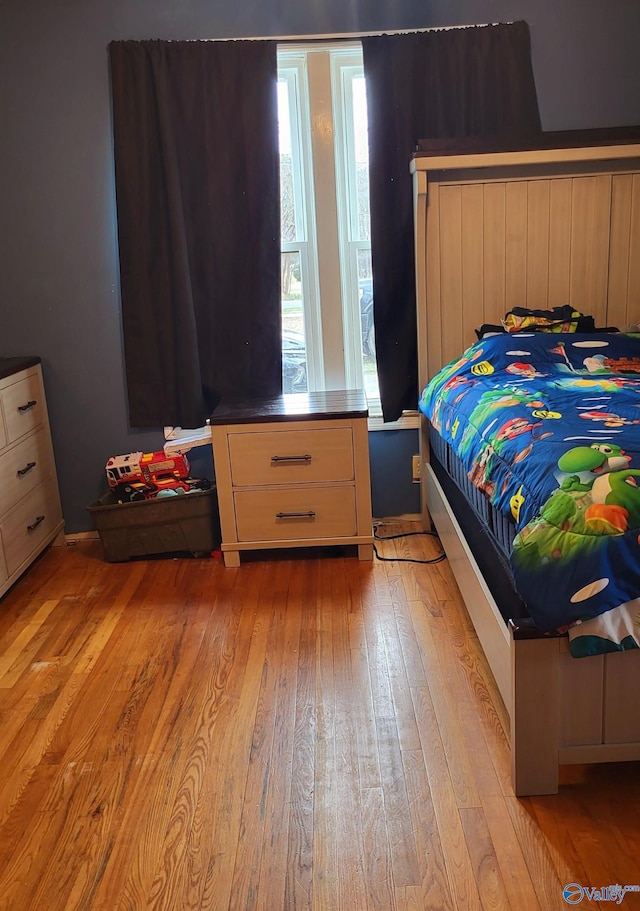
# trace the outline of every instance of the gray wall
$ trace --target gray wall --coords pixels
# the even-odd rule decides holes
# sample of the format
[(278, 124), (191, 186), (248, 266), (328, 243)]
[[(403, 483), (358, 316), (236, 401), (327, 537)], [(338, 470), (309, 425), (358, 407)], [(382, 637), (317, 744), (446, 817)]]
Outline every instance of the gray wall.
[[(525, 18), (531, 27), (534, 65), (544, 129), (564, 129), (640, 123), (640, 2), (633, 0), (427, 0), (323, 0), (312, 4), (294, 0), (224, 3), (204, 0), (2, 0), (0, 16), (0, 356), (36, 354), (42, 357), (67, 531), (76, 532), (91, 527), (85, 507), (104, 490), (104, 461), (112, 454), (160, 447), (160, 433), (130, 431), (128, 426), (121, 339), (107, 45), (112, 39), (184, 39), (270, 35), (307, 35), (494, 22)], [(406, 436), (384, 431), (371, 447), (375, 514), (399, 514), (418, 510), (417, 487), (410, 484), (410, 452), (415, 450), (415, 430)]]

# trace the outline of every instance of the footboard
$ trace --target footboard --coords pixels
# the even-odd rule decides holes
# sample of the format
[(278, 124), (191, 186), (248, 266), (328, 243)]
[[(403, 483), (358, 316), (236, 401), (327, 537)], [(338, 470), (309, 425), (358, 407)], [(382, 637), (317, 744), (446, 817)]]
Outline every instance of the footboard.
[(559, 765), (640, 760), (640, 717), (633, 707), (640, 673), (640, 651), (618, 652), (578, 659), (571, 656), (567, 638), (538, 639), (518, 638), (518, 628), (512, 627), (511, 665), (512, 669), (513, 703), (509, 712), (511, 721), (512, 781), (515, 793), (521, 795), (556, 793), (558, 789), (558, 769)]

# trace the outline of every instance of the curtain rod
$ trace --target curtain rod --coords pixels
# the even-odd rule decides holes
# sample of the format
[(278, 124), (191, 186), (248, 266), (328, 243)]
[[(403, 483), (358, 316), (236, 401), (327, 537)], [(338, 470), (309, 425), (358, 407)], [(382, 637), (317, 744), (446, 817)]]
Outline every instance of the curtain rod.
[(306, 35), (285, 35), (215, 38), (203, 39), (214, 41), (259, 41), (294, 42), (303, 42), (337, 40), (356, 40), (360, 38), (390, 35), (415, 34), (433, 31), (441, 31), (485, 27), (508, 24), (513, 24), (513, 20), (508, 22), (477, 23), (449, 26), (435, 26), (420, 28), (410, 28), (342, 33), (334, 33)]

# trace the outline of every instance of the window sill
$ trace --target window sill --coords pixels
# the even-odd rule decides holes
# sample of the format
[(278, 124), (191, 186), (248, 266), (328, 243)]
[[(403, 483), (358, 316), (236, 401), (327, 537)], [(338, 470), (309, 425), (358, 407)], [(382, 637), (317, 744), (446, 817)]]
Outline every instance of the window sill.
[[(189, 430), (183, 430), (179, 428), (165, 427), (165, 433), (166, 441), (164, 445), (164, 450), (167, 455), (187, 452), (194, 447), (211, 444), (211, 434), (209, 424), (202, 427)], [(368, 416), (368, 430), (372, 432), (379, 431), (416, 429), (420, 427), (420, 416), (418, 412), (407, 411), (396, 421), (384, 423), (381, 416)]]
[(382, 416), (370, 416), (368, 420), (368, 427), (369, 431), (378, 431), (399, 430), (418, 429), (420, 426), (420, 416), (418, 411), (405, 411), (397, 421), (384, 423)]
[(196, 447), (211, 444), (211, 432), (208, 424), (202, 427), (188, 430), (171, 427), (165, 427), (165, 438), (164, 451), (167, 455), (180, 453), (184, 453)]

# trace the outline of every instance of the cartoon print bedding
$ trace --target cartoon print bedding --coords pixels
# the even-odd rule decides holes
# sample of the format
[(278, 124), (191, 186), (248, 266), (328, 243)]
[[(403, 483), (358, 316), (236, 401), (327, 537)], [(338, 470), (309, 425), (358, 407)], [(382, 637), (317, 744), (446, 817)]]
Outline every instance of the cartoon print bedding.
[(513, 516), (518, 530), (510, 558), (515, 584), (538, 628), (545, 632), (569, 631), (571, 653), (576, 656), (640, 647), (640, 334), (609, 333), (557, 334), (520, 332), (483, 338), (432, 378), (420, 397), (419, 407), (461, 459), (473, 484), (483, 490), (497, 509)]

